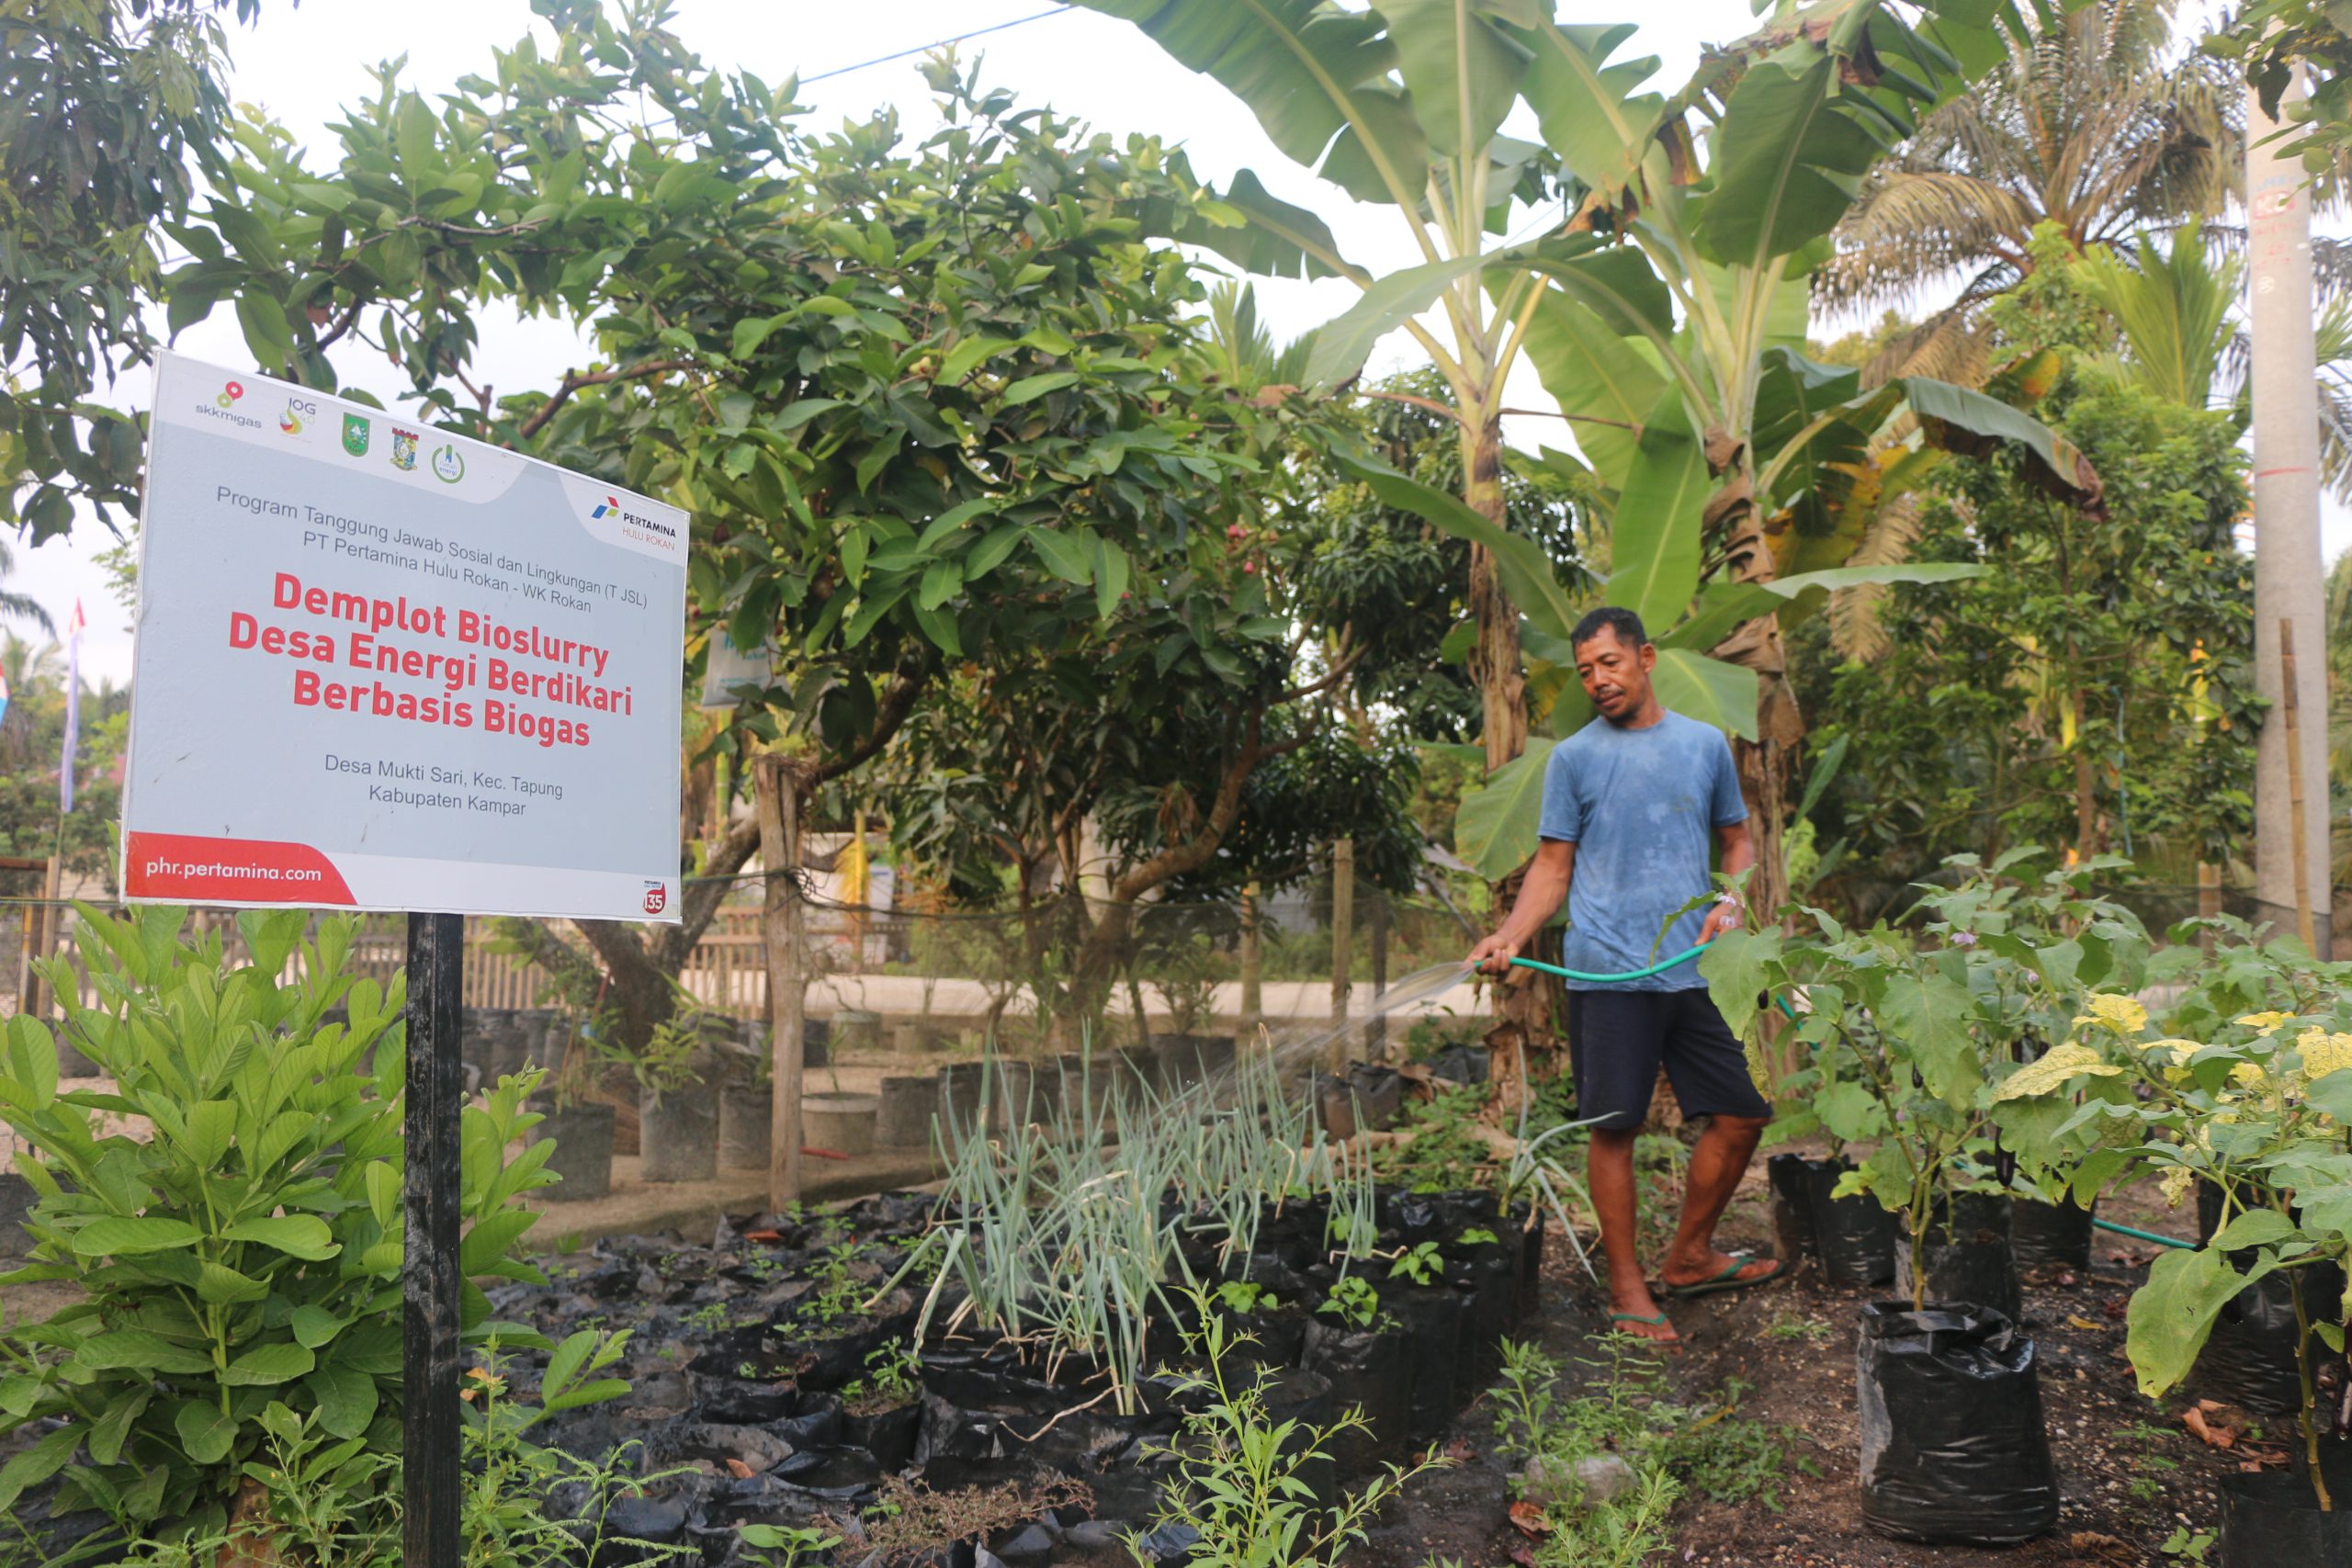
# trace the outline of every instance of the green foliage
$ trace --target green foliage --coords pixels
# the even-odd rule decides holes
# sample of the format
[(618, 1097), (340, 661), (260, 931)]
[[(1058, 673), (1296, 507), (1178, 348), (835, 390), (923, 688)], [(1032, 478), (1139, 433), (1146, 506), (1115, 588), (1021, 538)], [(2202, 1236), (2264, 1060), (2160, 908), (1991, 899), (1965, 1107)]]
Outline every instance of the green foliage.
[[(2176, 1201), (2201, 1182), (2223, 1193), (2219, 1228), (2204, 1247), (2161, 1256), (2128, 1307), (2126, 1348), (2144, 1394), (2160, 1395), (2186, 1378), (2222, 1309), (2250, 1282), (2283, 1273), (2294, 1301), (2302, 1399), (2300, 1423), (2314, 1485), (2328, 1506), (2318, 1467), (2318, 1440), (2335, 1423), (2319, 1410), (2313, 1337), (2338, 1355), (2346, 1348), (2346, 1303), (2308, 1287), (2311, 1268), (2352, 1258), (2352, 1161), (2340, 1129), (2352, 1111), (2352, 965), (2316, 962), (2294, 942), (2264, 942), (2240, 922), (2210, 921), (2217, 946), (2211, 961), (2195, 964), (2172, 1015), (2159, 1023), (2127, 992), (2089, 995), (2075, 1039), (2003, 1081), (1997, 1097), (2053, 1104), (2064, 1116), (2059, 1135), (2079, 1134), (2086, 1145), (2075, 1183), (2085, 1197), (2101, 1186), (2156, 1171)], [(2120, 1091), (2066, 1101), (2111, 1080)], [(2250, 995), (2259, 997), (2259, 1010), (2240, 1010)]]
[(899, 1408), (920, 1396), (920, 1361), (910, 1346), (894, 1342), (878, 1348), (865, 1358), (866, 1373), (843, 1386), (841, 1396), (845, 1409), (862, 1415)]
[[(2343, 7), (2333, 0), (2257, 0), (2236, 13), (2228, 28), (2205, 40), (2207, 50), (2242, 63), (2246, 81), (2258, 92), (2266, 114), (2282, 125), (2283, 151), (2299, 157), (2314, 177), (2336, 172), (2352, 145), (2352, 37)], [(2299, 66), (2308, 73), (2306, 100), (2290, 103), (2286, 97)]]
[[(1735, 1381), (1703, 1406), (1678, 1398), (1657, 1355), (1627, 1344), (1605, 1342), (1600, 1359), (1578, 1359), (1577, 1382), (1590, 1393), (1566, 1393), (1566, 1366), (1532, 1342), (1504, 1341), (1502, 1380), (1487, 1395), (1494, 1407), (1497, 1447), (1523, 1471), (1513, 1487), (1526, 1490), (1525, 1467), (1546, 1478), (1544, 1512), (1554, 1530), (1534, 1551), (1537, 1568), (1639, 1568), (1667, 1545), (1666, 1517), (1679, 1500), (1692, 1494), (1725, 1505), (1756, 1501), (1778, 1514), (1785, 1475), (1792, 1470), (1816, 1476), (1820, 1470), (1802, 1450), (1803, 1434), (1738, 1416), (1736, 1408), (1746, 1389)], [(1577, 1463), (1606, 1456), (1623, 1459), (1634, 1473), (1631, 1487), (1606, 1500), (1590, 1500), (1575, 1480)]]
[[(95, 503), (103, 521), (135, 510), (143, 441), (140, 423), (94, 399), (123, 356), (141, 355), (152, 340), (140, 316), (160, 277), (164, 225), (186, 212), (196, 167), (218, 168), (217, 144), (230, 110), (220, 81), (227, 44), (219, 17), (230, 0), (43, 0), (0, 13), (0, 213), (9, 243), (0, 250), (0, 359), (12, 372), (0, 384), (0, 525), (29, 527), (35, 544), (69, 529), (75, 498)], [(252, 21), (259, 0), (234, 0), (238, 19)]]
[(1913, 1249), (1915, 1292), (1925, 1292), (1921, 1255), (1935, 1218), (1960, 1191), (1996, 1185), (1991, 1145), (1996, 1126), (2030, 1179), (2056, 1198), (2087, 1143), (2067, 1116), (2022, 1115), (2004, 1103), (2020, 1097), (2003, 1087), (2021, 1061), (2046, 1061), (2073, 1027), (2074, 1003), (2085, 985), (2136, 986), (2146, 973), (2147, 940), (2129, 913), (2089, 894), (2090, 880), (2113, 867), (2098, 862), (2027, 881), (2015, 874), (2036, 852), (2022, 849), (1986, 868), (1966, 856), (1952, 863), (1957, 886), (1929, 892), (1923, 903), (1927, 936), (1937, 947), (1884, 922), (1852, 931), (1821, 909), (1798, 907), (1783, 912), (1788, 927), (1726, 932), (1700, 962), (1717, 1005), (1736, 1032), (1749, 1035), (1758, 1024), (1759, 994), (1803, 995), (1805, 1004), (1791, 1032), (1808, 1060), (1804, 1089), (1821, 1127), (1838, 1145), (1871, 1145), (1840, 1189), (1869, 1192), (1888, 1211), (1905, 1215)]
[[(682, 1472), (639, 1477), (634, 1473), (638, 1445), (628, 1442), (595, 1462), (529, 1441), (528, 1432), (550, 1412), (613, 1397), (627, 1385), (593, 1376), (618, 1359), (626, 1336), (605, 1337), (582, 1331), (558, 1347), (533, 1402), (511, 1393), (505, 1365), (494, 1343), (469, 1382), (458, 1522), (459, 1560), (486, 1568), (557, 1568), (586, 1551), (628, 1551), (648, 1563), (675, 1561), (681, 1551), (609, 1534), (605, 1517), (613, 1503), (644, 1484)], [(260, 1415), (261, 1443), (242, 1472), (254, 1503), (236, 1523), (224, 1527), (216, 1520), (120, 1541), (95, 1542), (104, 1560), (140, 1568), (216, 1568), (220, 1563), (264, 1559), (300, 1562), (321, 1568), (394, 1568), (402, 1559), (401, 1455), (324, 1429), (316, 1413), (305, 1420), (274, 1401)], [(545, 1495), (559, 1484), (575, 1488), (580, 1510), (571, 1518), (550, 1518)], [(17, 1568), (16, 1560), (0, 1548), (0, 1562)]]
[(1350, 1274), (1336, 1280), (1329, 1290), (1325, 1300), (1316, 1307), (1317, 1312), (1332, 1315), (1349, 1327), (1358, 1330), (1368, 1330), (1380, 1325), (1385, 1316), (1376, 1287), (1361, 1274)]
[(1437, 1243), (1426, 1241), (1402, 1250), (1391, 1260), (1390, 1277), (1405, 1279), (1417, 1285), (1427, 1286), (1443, 1280), (1445, 1264)]
[[(30, 1260), (9, 1281), (70, 1280), (85, 1299), (1, 1339), (0, 1424), (62, 1423), (0, 1470), (0, 1506), (54, 1475), (70, 1499), (128, 1524), (212, 1517), (265, 1438), (262, 1418), (274, 1404), (337, 1440), (396, 1447), (401, 1357), (402, 984), (354, 978), (347, 968), (356, 923), (329, 918), (306, 940), (302, 912), (245, 914), (237, 922), (247, 957), (228, 960), (220, 933), (187, 937), (186, 910), (149, 907), (121, 920), (84, 906), (75, 931), (89, 1001), (62, 958), (49, 966), (70, 1038), (115, 1081), (110, 1092), (58, 1093), (57, 1043), (40, 1021), (19, 1015), (6, 1024), (0, 1116), (29, 1149), (17, 1167), (36, 1190)], [(463, 1116), (464, 1331), (477, 1341), (492, 1332), (478, 1278), (541, 1279), (514, 1250), (537, 1216), (512, 1201), (548, 1181), (546, 1141), (506, 1154), (540, 1119), (520, 1109), (537, 1075), (504, 1080)], [(154, 1134), (144, 1142), (102, 1128), (102, 1117), (146, 1118)], [(322, 1021), (338, 1006), (349, 1022)]]
[[(1176, 1464), (1162, 1495), (1157, 1523), (1187, 1525), (1199, 1538), (1187, 1561), (1216, 1568), (1335, 1568), (1351, 1547), (1363, 1543), (1381, 1508), (1413, 1479), (1449, 1462), (1441, 1457), (1426, 1458), (1408, 1469), (1391, 1464), (1368, 1483), (1351, 1488), (1329, 1509), (1318, 1505), (1305, 1472), (1329, 1459), (1331, 1442), (1345, 1433), (1367, 1429), (1362, 1411), (1350, 1409), (1326, 1427), (1271, 1418), (1263, 1388), (1272, 1372), (1253, 1366), (1251, 1382), (1243, 1385), (1233, 1376), (1231, 1352), (1248, 1337), (1230, 1329), (1204, 1292), (1192, 1295), (1202, 1327), (1188, 1341), (1199, 1365), (1174, 1373), (1175, 1391), (1200, 1403), (1185, 1416), (1181, 1441), (1163, 1450)], [(1138, 1565), (1156, 1561), (1133, 1537), (1128, 1545)]]
[(750, 1560), (763, 1568), (798, 1568), (801, 1563), (816, 1561), (841, 1544), (841, 1537), (815, 1528), (796, 1528), (748, 1523), (741, 1528), (740, 1536)]
[(1383, 1181), (1416, 1192), (1437, 1192), (1496, 1186), (1499, 1178), (1491, 1146), (1472, 1133), (1487, 1100), (1484, 1087), (1435, 1080), (1430, 1100), (1408, 1102), (1399, 1130), (1408, 1136), (1371, 1156)]
[[(1921, 874), (1947, 854), (2018, 842), (2070, 843), (2085, 856), (2119, 849), (2143, 857), (2160, 843), (2216, 864), (2245, 853), (2251, 830), (2252, 750), (2246, 742), (2261, 717), (2254, 682), (2251, 564), (2233, 539), (2246, 500), (2245, 459), (2232, 414), (2186, 407), (2110, 376), (2064, 372), (2042, 405), (2054, 426), (2108, 477), (2105, 522), (2044, 495), (2008, 457), (1948, 459), (1920, 515), (1918, 558), (1989, 569), (1967, 588), (1933, 584), (1892, 588), (1881, 604), (1887, 651), (1876, 660), (1834, 661), (1815, 714), (1817, 736), (1852, 750), (1816, 815), (1823, 834), (1897, 883)], [(2024, 355), (2053, 349), (2068, 366), (2094, 363), (2114, 341), (2114, 327), (2085, 291), (2070, 252), (2045, 234), (2032, 277), (1993, 307), (2007, 344)], [(1831, 661), (1825, 638), (1808, 637), (1802, 658)]]

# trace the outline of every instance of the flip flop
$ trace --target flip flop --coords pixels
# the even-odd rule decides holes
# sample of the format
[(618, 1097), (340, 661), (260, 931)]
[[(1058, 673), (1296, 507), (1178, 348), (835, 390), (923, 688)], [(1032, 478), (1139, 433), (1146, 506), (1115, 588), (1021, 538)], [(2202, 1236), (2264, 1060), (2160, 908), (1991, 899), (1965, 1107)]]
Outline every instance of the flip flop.
[[(1726, 1268), (1710, 1279), (1683, 1285), (1677, 1285), (1661, 1280), (1658, 1288), (1671, 1299), (1687, 1299), (1708, 1294), (1746, 1289), (1766, 1284), (1781, 1277), (1783, 1267), (1779, 1259), (1735, 1258)], [(1771, 1264), (1770, 1271), (1758, 1276), (1741, 1278), (1740, 1271), (1760, 1261)]]
[(1612, 1311), (1607, 1314), (1611, 1323), (1633, 1323), (1668, 1329), (1672, 1337), (1659, 1338), (1648, 1336), (1636, 1335), (1632, 1337), (1650, 1343), (1663, 1345), (1678, 1345), (1681, 1343), (1679, 1334), (1674, 1334), (1671, 1325), (1664, 1312), (1648, 1315)]

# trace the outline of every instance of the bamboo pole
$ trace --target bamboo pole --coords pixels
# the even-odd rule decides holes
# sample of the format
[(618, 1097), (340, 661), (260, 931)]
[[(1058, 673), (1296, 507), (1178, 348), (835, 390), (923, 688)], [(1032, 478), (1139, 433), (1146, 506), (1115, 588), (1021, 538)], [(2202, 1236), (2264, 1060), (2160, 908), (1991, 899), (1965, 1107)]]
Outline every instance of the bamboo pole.
[(1262, 950), (1261, 926), (1261, 903), (1259, 885), (1254, 879), (1245, 886), (1242, 900), (1242, 926), (1240, 939), (1240, 1032), (1246, 1037), (1253, 1037), (1262, 1018)]
[(2322, 959), (2328, 955), (2318, 953), (2311, 900), (2308, 848), (2308, 831), (2300, 728), (2297, 674), (2292, 618), (2281, 615), (2278, 624), (2283, 685), (2282, 705), (2287, 744), (2286, 761), (2293, 859), (2293, 893), (2298, 931), (2307, 950)]
[(803, 910), (797, 882), (799, 856), (799, 805), (797, 784), (781, 755), (764, 754), (755, 760), (754, 777), (760, 818), (764, 892), (763, 928), (770, 1004), (772, 1069), (771, 1146), (769, 1178), (770, 1207), (778, 1213), (799, 1199), (802, 1186), (802, 1037), (805, 1005), (802, 932)]

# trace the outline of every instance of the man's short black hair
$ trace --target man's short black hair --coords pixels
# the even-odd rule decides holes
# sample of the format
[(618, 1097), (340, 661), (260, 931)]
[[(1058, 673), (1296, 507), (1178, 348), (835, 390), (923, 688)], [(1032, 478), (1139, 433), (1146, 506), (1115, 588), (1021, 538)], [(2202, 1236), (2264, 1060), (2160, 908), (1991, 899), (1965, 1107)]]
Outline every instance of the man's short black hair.
[(1578, 648), (1598, 636), (1605, 629), (1613, 632), (1625, 646), (1637, 649), (1649, 641), (1643, 621), (1634, 610), (1621, 606), (1605, 606), (1590, 612), (1581, 618), (1571, 631), (1571, 648)]

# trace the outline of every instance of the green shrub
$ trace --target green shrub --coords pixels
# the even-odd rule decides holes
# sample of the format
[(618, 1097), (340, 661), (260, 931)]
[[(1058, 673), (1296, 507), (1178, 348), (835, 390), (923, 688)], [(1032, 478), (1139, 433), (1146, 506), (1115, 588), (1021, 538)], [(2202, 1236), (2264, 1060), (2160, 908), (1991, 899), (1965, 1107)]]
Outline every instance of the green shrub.
[[(115, 1081), (114, 1092), (58, 1093), (57, 1044), (39, 1020), (10, 1019), (0, 1053), (0, 1116), (29, 1147), (17, 1166), (40, 1194), (29, 1219), (33, 1261), (0, 1282), (72, 1281), (86, 1298), (44, 1322), (0, 1335), (0, 1432), (51, 1417), (63, 1423), (0, 1469), (0, 1508), (62, 1472), (63, 1506), (95, 1506), (132, 1530), (162, 1519), (215, 1527), (245, 1464), (264, 1449), (269, 1407), (330, 1438), (390, 1452), (400, 1442), (403, 980), (384, 987), (348, 973), (355, 922), (326, 918), (308, 942), (302, 912), (250, 913), (238, 920), (249, 960), (231, 962), (219, 935), (187, 936), (185, 910), (155, 908), (121, 920), (85, 908), (75, 934), (92, 1002), (62, 961), (50, 969), (70, 1036)], [(536, 1216), (509, 1201), (550, 1180), (544, 1140), (509, 1161), (505, 1150), (540, 1120), (521, 1111), (533, 1074), (506, 1080), (462, 1119), (464, 1328), (475, 1341), (487, 1337), (488, 1302), (471, 1279), (541, 1280), (513, 1250)], [(100, 1132), (100, 1112), (146, 1118), (150, 1139)], [(545, 1341), (506, 1327), (504, 1344)], [(349, 1022), (322, 1021), (340, 1005)]]

